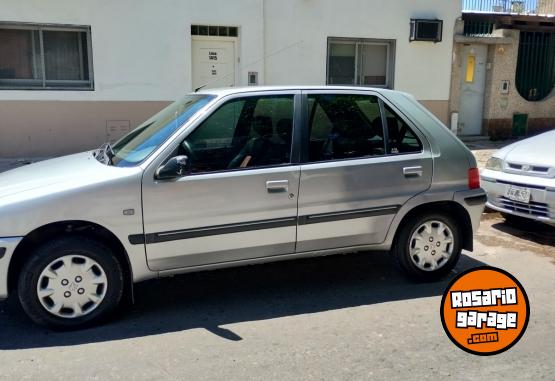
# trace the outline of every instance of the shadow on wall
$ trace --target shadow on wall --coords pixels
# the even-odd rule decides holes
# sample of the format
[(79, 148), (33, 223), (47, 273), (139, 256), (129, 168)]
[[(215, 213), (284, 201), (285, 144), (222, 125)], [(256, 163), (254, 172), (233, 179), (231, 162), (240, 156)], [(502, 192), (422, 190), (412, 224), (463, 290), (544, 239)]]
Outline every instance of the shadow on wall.
[[(221, 326), (234, 323), (261, 320), (361, 306), (369, 306), (380, 303), (442, 295), (449, 279), (434, 283), (416, 283), (406, 280), (391, 264), (388, 253), (361, 253), (343, 256), (335, 256), (261, 265), (185, 275), (169, 279), (155, 280), (136, 285), (136, 304), (114, 321), (105, 325), (81, 331), (67, 332), (53, 332), (35, 325), (28, 320), (13, 297), (7, 302), (0, 305), (0, 350), (68, 346), (133, 338), (203, 328), (226, 340), (239, 341), (242, 337)], [(455, 270), (459, 272), (484, 264), (464, 255)]]

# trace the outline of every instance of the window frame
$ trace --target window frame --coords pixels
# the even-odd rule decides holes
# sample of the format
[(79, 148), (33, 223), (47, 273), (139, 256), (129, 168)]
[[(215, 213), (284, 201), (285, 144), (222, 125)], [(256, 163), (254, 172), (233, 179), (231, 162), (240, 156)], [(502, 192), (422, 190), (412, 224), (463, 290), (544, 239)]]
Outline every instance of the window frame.
[(270, 170), (278, 168), (286, 168), (300, 165), (301, 161), (300, 156), (300, 150), (302, 126), (301, 117), (302, 103), (300, 90), (273, 90), (269, 91), (257, 91), (229, 94), (217, 99), (204, 111), (202, 116), (195, 120), (187, 127), (176, 135), (170, 146), (163, 147), (161, 152), (156, 153), (156, 157), (163, 160), (156, 160), (152, 162), (154, 168), (158, 168), (176, 155), (180, 145), (183, 141), (224, 105), (231, 101), (249, 97), (258, 97), (289, 96), (293, 97), (293, 120), (291, 144), (291, 155), (290, 163), (275, 165), (240, 168), (225, 169), (217, 171), (190, 173), (185, 174), (182, 178), (219, 176), (232, 173), (237, 173), (251, 171)]
[[(360, 38), (332, 37), (328, 37), (327, 40), (326, 63), (326, 85), (330, 85), (330, 62), (331, 44), (355, 44), (355, 72), (354, 76), (355, 82), (354, 84), (343, 84), (347, 86), (370, 87), (390, 89), (394, 89), (395, 58), (396, 54), (396, 39), (382, 39)], [(370, 45), (385, 46), (387, 47), (386, 60), (386, 81), (385, 85), (367, 85), (360, 83), (361, 59), (359, 55), (359, 45)], [(340, 84), (332, 84), (335, 86), (343, 86)]]
[[(367, 90), (357, 90), (353, 91), (347, 90), (308, 90), (302, 91), (302, 128), (300, 140), (301, 158), (302, 165), (313, 165), (328, 164), (366, 160), (384, 160), (384, 158), (396, 158), (406, 156), (415, 155), (422, 156), (429, 148), (429, 143), (424, 133), (417, 127), (415, 123), (397, 108), (393, 103), (388, 100), (378, 92)], [(310, 115), (308, 96), (311, 95), (360, 95), (375, 96), (378, 100), (382, 122), (382, 126), (385, 149), (384, 155), (365, 156), (361, 157), (313, 161), (309, 161), (310, 128), (309, 123)], [(391, 148), (389, 142), (389, 132), (385, 110), (386, 105), (394, 112), (397, 117), (404, 121), (420, 142), (422, 147), (421, 151), (398, 153), (391, 153)]]
[[(425, 147), (424, 145), (425, 137), (419, 129), (415, 128), (414, 124), (405, 117), (393, 104), (382, 101), (380, 104), (380, 108), (382, 115), (382, 121), (384, 129), (384, 138), (387, 138), (386, 143), (386, 156), (398, 156), (415, 154), (419, 154), (424, 152)], [(404, 152), (392, 153), (391, 150), (389, 136), (389, 125), (387, 121), (386, 111), (385, 107), (386, 105), (397, 118), (402, 120), (414, 135), (418, 141), (421, 148), (420, 151), (408, 152)]]
[[(0, 90), (45, 90), (78, 91), (94, 91), (94, 74), (93, 65), (92, 46), (91, 27), (86, 25), (58, 24), (43, 24), (19, 22), (0, 22), (0, 29), (23, 30), (31, 32), (37, 31), (40, 46), (38, 56), (33, 51), (33, 59), (39, 62), (39, 69), (41, 72), (41, 79), (0, 79)], [(78, 32), (85, 33), (87, 44), (87, 50), (88, 80), (47, 80), (45, 63), (43, 31)], [(69, 86), (69, 84), (83, 84), (80, 86)], [(35, 85), (30, 83), (40, 83), (40, 85)], [(56, 86), (52, 86), (53, 83), (60, 84)], [(79, 59), (83, 60), (82, 55)]]

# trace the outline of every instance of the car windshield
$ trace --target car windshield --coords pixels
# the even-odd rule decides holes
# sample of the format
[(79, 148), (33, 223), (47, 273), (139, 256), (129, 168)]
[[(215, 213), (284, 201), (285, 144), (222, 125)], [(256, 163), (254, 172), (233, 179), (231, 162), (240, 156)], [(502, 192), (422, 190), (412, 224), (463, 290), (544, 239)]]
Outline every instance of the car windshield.
[(112, 147), (111, 164), (120, 167), (127, 167), (134, 166), (140, 163), (144, 160), (162, 144), (198, 111), (212, 100), (215, 97), (211, 95), (188, 95), (170, 105), (143, 123), (121, 139)]

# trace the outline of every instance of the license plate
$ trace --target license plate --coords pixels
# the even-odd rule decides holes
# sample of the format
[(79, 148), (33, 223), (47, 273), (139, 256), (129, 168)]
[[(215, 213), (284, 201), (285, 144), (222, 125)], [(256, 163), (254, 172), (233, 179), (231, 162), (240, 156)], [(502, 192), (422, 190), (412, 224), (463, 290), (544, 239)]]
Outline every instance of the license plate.
[(505, 190), (505, 197), (506, 197), (511, 200), (524, 203), (529, 203), (530, 201), (531, 194), (530, 189), (522, 187), (511, 186), (507, 186)]

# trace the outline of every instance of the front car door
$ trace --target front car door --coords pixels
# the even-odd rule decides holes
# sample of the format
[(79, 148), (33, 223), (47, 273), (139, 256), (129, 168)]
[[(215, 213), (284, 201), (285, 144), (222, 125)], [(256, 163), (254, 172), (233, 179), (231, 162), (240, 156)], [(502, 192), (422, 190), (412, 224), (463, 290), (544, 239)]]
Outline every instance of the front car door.
[(433, 166), (429, 144), (421, 133), (390, 104), (373, 92), (363, 91), (356, 92), (342, 91), (304, 91), (303, 96), (305, 130), (299, 199), (299, 224), (297, 234), (297, 251), (301, 252), (378, 244), (384, 241), (390, 225), (399, 208), (412, 197), (428, 189), (431, 183)]
[(143, 180), (143, 205), (146, 248), (149, 267), (154, 270), (166, 270), (250, 259), (291, 253), (295, 251), (297, 208), (297, 195), (300, 173), (298, 154), (292, 150), (293, 130), (298, 127), (294, 116), (300, 107), (300, 92), (266, 92), (235, 95), (222, 100), (216, 110), (202, 120), (182, 139), (176, 141), (175, 148), (167, 158), (179, 155), (187, 155), (190, 166), (188, 174), (175, 180), (163, 181), (155, 179), (154, 170), (164, 162), (158, 161), (146, 171)]

